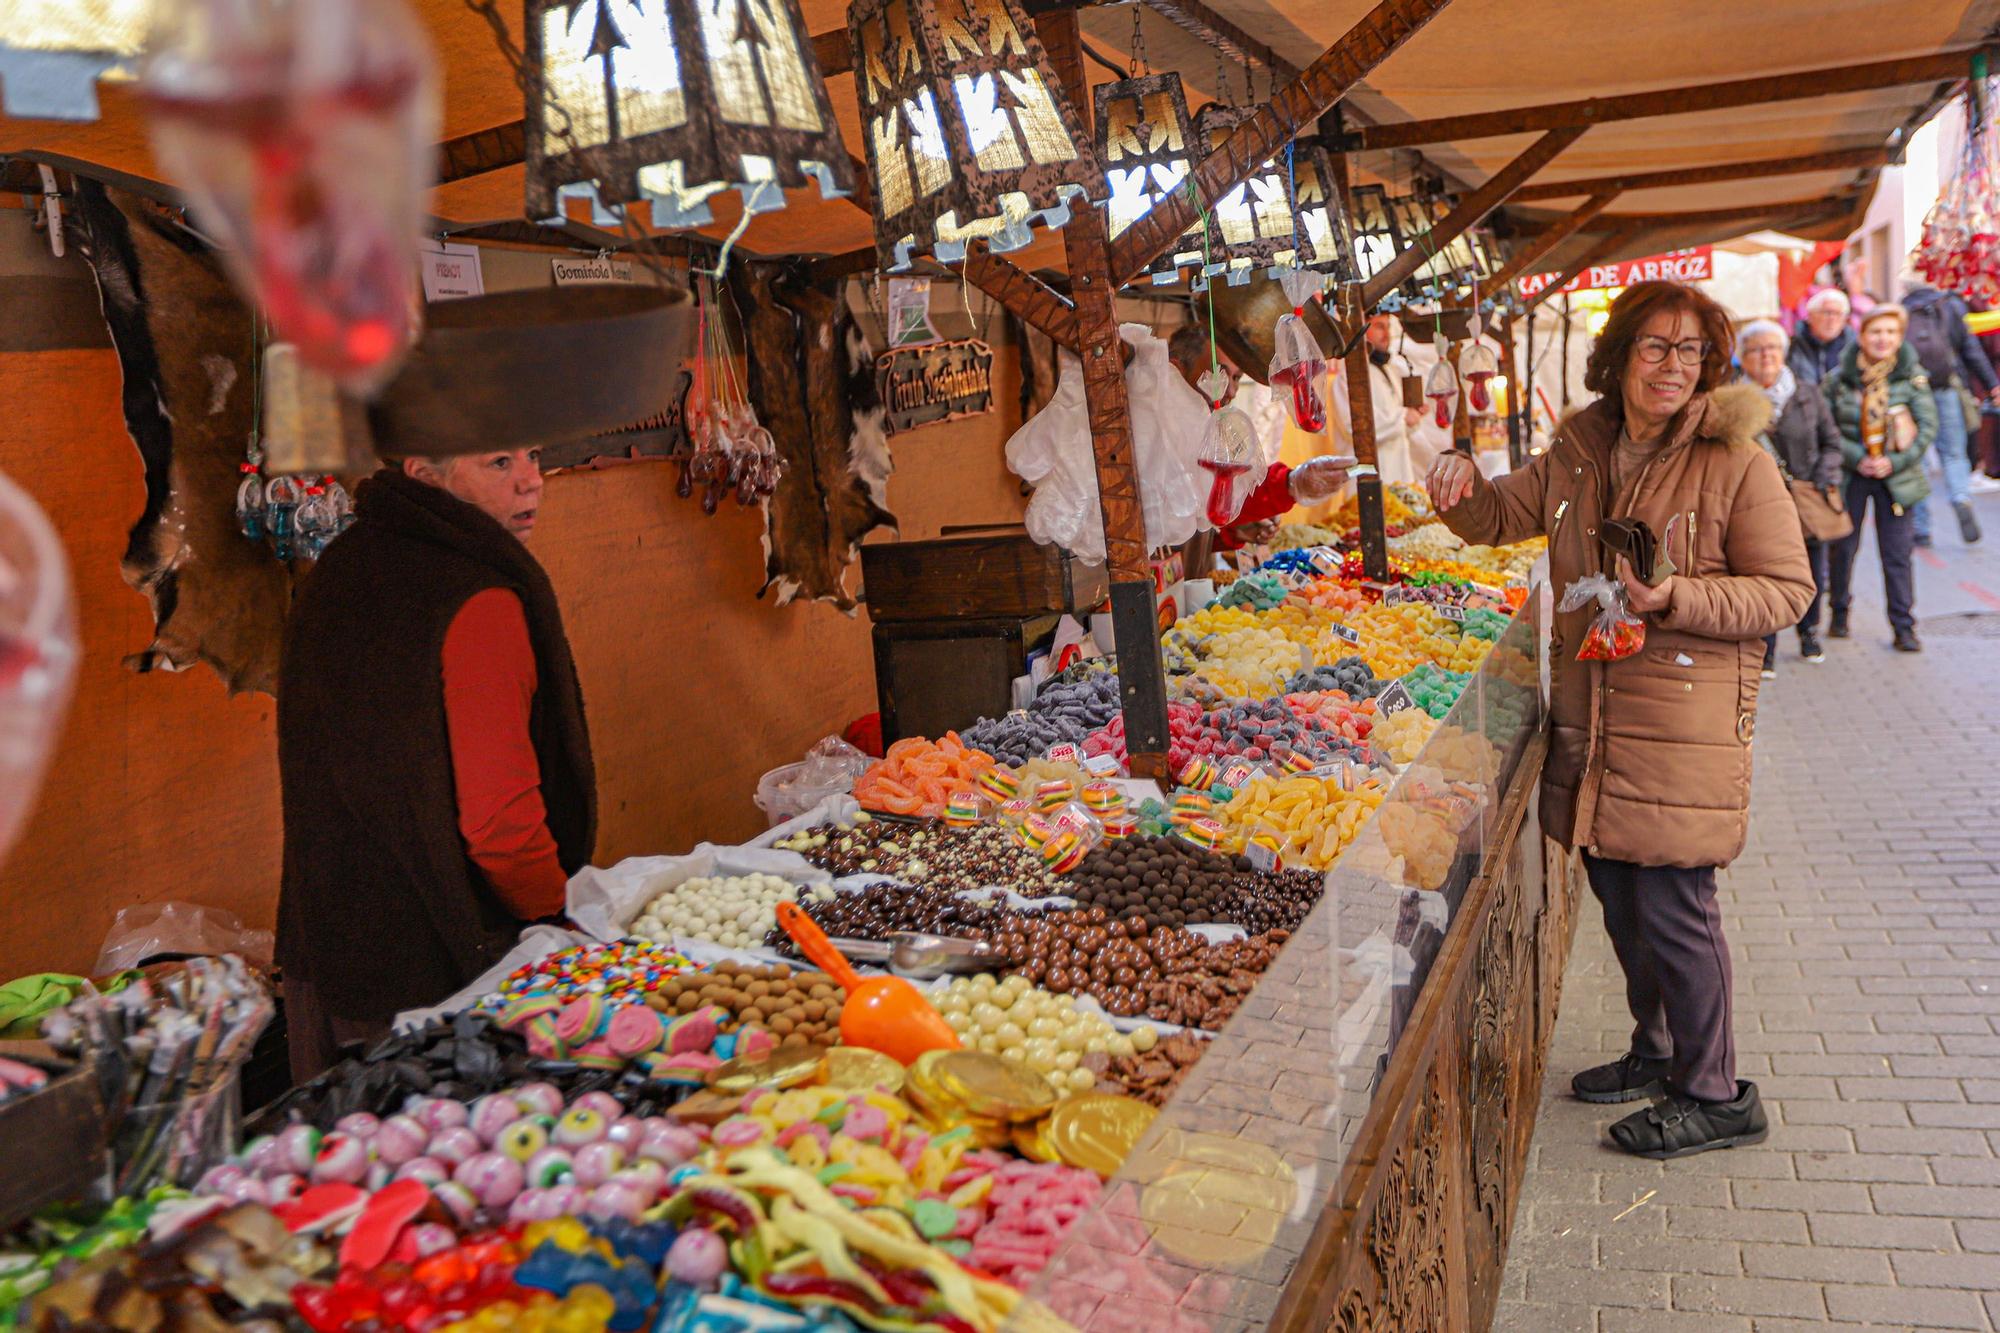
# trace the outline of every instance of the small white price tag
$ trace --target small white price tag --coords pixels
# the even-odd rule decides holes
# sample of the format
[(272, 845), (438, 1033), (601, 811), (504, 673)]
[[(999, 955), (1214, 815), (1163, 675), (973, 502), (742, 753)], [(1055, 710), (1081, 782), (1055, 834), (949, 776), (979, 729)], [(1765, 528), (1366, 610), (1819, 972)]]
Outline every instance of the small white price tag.
[(1045, 756), (1048, 762), (1081, 765), (1081, 752), (1076, 744), (1069, 742), (1061, 742), (1049, 747)]
[(1262, 843), (1252, 842), (1246, 848), (1246, 856), (1255, 872), (1272, 872), (1281, 868), (1281, 860), (1276, 850)]

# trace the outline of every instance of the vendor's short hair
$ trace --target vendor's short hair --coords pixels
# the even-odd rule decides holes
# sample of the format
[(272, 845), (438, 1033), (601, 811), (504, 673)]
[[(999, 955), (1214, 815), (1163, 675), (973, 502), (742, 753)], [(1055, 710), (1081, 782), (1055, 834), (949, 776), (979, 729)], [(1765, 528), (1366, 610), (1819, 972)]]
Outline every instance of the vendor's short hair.
[(1169, 358), (1177, 363), (1186, 364), (1200, 363), (1205, 365), (1210, 360), (1210, 337), (1206, 327), (1196, 323), (1188, 323), (1173, 331), (1168, 343)]
[(1630, 286), (1612, 303), (1607, 322), (1587, 360), (1585, 388), (1615, 402), (1622, 400), (1622, 380), (1636, 340), (1645, 324), (1656, 314), (1664, 312), (1692, 312), (1708, 345), (1696, 385), (1696, 393), (1710, 393), (1730, 376), (1735, 339), (1731, 318), (1721, 305), (1694, 287), (1668, 281), (1649, 281)]
[(1851, 313), (1852, 304), (1847, 294), (1838, 288), (1828, 287), (1822, 289), (1810, 297), (1806, 305), (1806, 311), (1810, 313), (1827, 306), (1837, 306), (1843, 315)]

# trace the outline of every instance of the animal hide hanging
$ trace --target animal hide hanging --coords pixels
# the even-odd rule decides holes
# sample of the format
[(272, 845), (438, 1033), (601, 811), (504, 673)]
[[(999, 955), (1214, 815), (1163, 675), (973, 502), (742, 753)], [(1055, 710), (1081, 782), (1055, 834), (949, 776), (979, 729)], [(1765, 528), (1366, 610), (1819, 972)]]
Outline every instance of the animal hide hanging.
[(234, 290), (211, 249), (163, 208), (144, 197), (77, 176), (72, 212), (81, 251), (95, 274), (104, 315), (123, 374), (122, 412), (143, 466), (146, 500), (129, 534), (120, 570), (127, 583), (148, 598), (155, 634), (149, 646), (125, 660), (134, 670), (183, 669), (206, 662), (232, 690), (274, 693), (282, 632), (295, 582), (309, 566), (280, 563), (266, 545), (249, 541), (238, 532), (233, 508), (245, 447), (254, 425), (253, 315)]
[(860, 600), (848, 587), (847, 573), (864, 535), (878, 527), (896, 528), (895, 516), (887, 509), (887, 480), (893, 468), (872, 351), (847, 306), (840, 280), (814, 284), (802, 262), (740, 261), (732, 266), (731, 283), (738, 310), (743, 311), (749, 397), (762, 425), (770, 431), (785, 465), (775, 495), (764, 504), (766, 580), (758, 595), (773, 591), (776, 606), (800, 597), (829, 602), (852, 615)]

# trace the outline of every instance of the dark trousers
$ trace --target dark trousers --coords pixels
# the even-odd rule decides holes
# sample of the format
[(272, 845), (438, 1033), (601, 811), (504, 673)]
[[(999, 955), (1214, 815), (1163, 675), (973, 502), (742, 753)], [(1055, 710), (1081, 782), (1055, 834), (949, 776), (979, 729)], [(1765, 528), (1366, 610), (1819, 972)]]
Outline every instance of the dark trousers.
[(1855, 525), (1853, 533), (1834, 545), (1831, 557), (1831, 604), (1834, 612), (1845, 613), (1850, 606), (1853, 568), (1869, 503), (1874, 503), (1875, 523), (1891, 627), (1898, 632), (1914, 629), (1913, 519), (1895, 503), (1886, 480), (1856, 476), (1848, 478), (1845, 491), (1846, 508)]
[[(1805, 543), (1813, 574), (1815, 591), (1811, 602), (1796, 627), (1801, 636), (1818, 633), (1821, 618), (1822, 604), (1829, 582), (1830, 549), (1827, 543), (1808, 538)], [(1775, 654), (1778, 636), (1773, 634), (1766, 637), (1767, 658)]]
[(1716, 870), (1643, 866), (1584, 854), (1582, 858), (1593, 890), (1603, 906), (1606, 928), (1625, 976), (1628, 1005), (1636, 1022), (1630, 1050), (1646, 1059), (1671, 1059), (1671, 1089), (1705, 1100), (1729, 1100), (1737, 1096), (1732, 1018), (1732, 971), (1716, 898)]

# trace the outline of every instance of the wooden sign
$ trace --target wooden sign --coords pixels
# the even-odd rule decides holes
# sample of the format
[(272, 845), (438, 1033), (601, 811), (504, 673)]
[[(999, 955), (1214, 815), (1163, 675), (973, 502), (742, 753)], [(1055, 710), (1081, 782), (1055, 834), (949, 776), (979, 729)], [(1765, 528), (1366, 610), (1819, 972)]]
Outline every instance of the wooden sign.
[(986, 344), (973, 338), (894, 350), (876, 358), (881, 397), (887, 409), (887, 429), (892, 435), (926, 425), (986, 413), (992, 409), (992, 351)]

